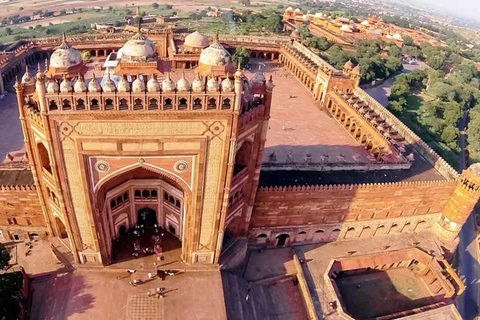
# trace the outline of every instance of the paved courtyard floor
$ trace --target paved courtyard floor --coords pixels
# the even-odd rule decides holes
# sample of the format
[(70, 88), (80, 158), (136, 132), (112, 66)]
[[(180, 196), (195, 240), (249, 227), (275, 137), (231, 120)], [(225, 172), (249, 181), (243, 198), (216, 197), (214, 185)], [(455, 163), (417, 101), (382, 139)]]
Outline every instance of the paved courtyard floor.
[[(62, 319), (133, 320), (142, 319), (175, 320), (179, 319), (206, 320), (226, 319), (221, 278), (219, 272), (187, 272), (168, 277), (163, 281), (157, 278), (133, 287), (129, 284), (130, 279), (125, 272), (97, 271), (77, 271), (69, 273), (61, 273), (51, 276), (47, 279), (43, 278), (33, 282), (33, 297), (32, 320)], [(154, 292), (157, 287), (164, 288), (165, 298), (148, 297), (147, 291)]]

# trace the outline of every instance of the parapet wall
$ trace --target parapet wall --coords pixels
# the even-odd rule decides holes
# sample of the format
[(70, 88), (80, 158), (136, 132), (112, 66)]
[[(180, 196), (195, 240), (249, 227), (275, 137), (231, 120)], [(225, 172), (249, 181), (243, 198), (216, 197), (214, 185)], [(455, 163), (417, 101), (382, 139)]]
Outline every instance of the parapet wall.
[(408, 144), (409, 144), (418, 152), (437, 170), (446, 178), (451, 180), (459, 178), (458, 172), (442, 158), (417, 135), (397, 118), (388, 110), (359, 87), (354, 89), (354, 93), (368, 104), (373, 110), (381, 115), (384, 120), (402, 136), (403, 136)]
[(313, 186), (301, 187), (260, 187), (257, 193), (250, 227), (255, 228), (264, 228), (286, 226), (317, 225), (378, 219), (385, 219), (424, 215), (438, 214), (442, 212), (455, 189), (457, 181), (434, 181), (429, 182), (392, 183), (384, 184), (348, 185)]
[(46, 226), (42, 209), (35, 186), (0, 186), (0, 225), (12, 225), (12, 224), (20, 226)]

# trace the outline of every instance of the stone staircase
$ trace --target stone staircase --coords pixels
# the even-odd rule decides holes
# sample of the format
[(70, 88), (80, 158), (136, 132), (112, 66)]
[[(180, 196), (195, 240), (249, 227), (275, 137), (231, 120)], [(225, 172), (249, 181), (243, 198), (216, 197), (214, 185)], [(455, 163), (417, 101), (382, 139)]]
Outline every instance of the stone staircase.
[[(250, 283), (239, 276), (222, 270), (222, 279), (224, 291), (224, 296), (228, 319), (229, 320), (275, 320), (276, 317), (271, 296), (267, 285), (261, 285)], [(248, 300), (246, 299), (247, 295), (249, 296)]]

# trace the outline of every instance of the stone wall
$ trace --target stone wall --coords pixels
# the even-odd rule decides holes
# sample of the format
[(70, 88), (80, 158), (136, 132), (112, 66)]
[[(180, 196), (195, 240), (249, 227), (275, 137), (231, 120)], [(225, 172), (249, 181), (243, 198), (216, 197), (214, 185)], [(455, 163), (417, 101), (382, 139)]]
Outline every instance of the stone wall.
[(394, 183), (382, 184), (314, 186), (302, 187), (280, 187), (260, 188), (257, 193), (250, 228), (250, 244), (258, 244), (277, 245), (278, 236), (282, 234), (289, 235), (285, 245), (308, 242), (308, 243), (333, 241), (345, 238), (360, 238), (404, 232), (418, 231), (430, 228), (435, 218), (442, 212), (455, 189), (457, 181), (434, 181), (429, 182)]
[(388, 110), (359, 87), (354, 89), (354, 93), (364, 101), (388, 123), (393, 129), (397, 130), (400, 135), (404, 137), (407, 143), (408, 143), (417, 151), (444, 176), (448, 179), (457, 179), (459, 175), (457, 171), (452, 167), (417, 135), (397, 118)]
[[(40, 236), (47, 236), (47, 230), (42, 209), (35, 186), (0, 186), (0, 241), (17, 240), (28, 239), (32, 234), (36, 234)], [(19, 238), (15, 239), (15, 234)]]

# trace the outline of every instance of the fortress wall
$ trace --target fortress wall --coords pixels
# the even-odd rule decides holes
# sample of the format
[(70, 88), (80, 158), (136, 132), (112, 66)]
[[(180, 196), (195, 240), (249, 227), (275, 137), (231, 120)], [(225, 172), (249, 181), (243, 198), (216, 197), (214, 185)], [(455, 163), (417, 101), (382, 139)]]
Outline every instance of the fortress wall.
[(28, 225), (26, 218), (32, 219), (32, 225), (45, 226), (45, 222), (41, 206), (35, 186), (22, 186), (8, 187), (0, 186), (0, 225), (9, 225), (7, 218), (16, 218), (18, 225), (27, 226)]
[(441, 182), (402, 183), (363, 185), (346, 185), (332, 186), (261, 188), (257, 192), (251, 224), (251, 227), (271, 227), (308, 225), (312, 224), (319, 225), (330, 223), (337, 223), (353, 221), (363, 221), (375, 219), (383, 219), (441, 213), (451, 196), (456, 186), (456, 181)]
[(447, 179), (457, 179), (459, 175), (455, 169), (442, 158), (417, 135), (397, 118), (393, 114), (374, 99), (363, 90), (357, 86), (354, 91), (355, 94), (367, 103), (376, 112), (382, 116), (388, 124), (398, 131), (400, 135), (404, 137), (407, 143), (408, 143), (414, 148)]

